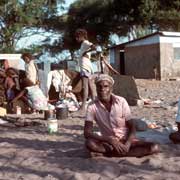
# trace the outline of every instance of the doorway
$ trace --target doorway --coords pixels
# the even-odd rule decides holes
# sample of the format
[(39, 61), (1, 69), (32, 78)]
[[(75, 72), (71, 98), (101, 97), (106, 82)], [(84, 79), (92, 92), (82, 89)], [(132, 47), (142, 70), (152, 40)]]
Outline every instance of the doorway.
[(124, 54), (124, 50), (120, 50), (120, 74), (125, 75), (125, 61)]

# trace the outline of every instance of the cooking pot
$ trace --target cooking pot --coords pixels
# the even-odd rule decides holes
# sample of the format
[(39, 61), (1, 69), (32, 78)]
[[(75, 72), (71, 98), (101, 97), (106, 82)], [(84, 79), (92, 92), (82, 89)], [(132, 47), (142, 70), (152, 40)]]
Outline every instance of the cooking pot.
[(61, 107), (56, 107), (56, 119), (58, 119), (59, 120), (68, 118), (68, 107), (66, 106), (59, 106)]

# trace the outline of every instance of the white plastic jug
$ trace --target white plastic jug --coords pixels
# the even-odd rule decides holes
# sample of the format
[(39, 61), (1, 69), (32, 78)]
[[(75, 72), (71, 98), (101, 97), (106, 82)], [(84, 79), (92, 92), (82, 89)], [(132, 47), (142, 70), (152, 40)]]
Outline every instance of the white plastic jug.
[(58, 123), (57, 119), (48, 119), (48, 131), (51, 135), (51, 133), (56, 133), (58, 130)]

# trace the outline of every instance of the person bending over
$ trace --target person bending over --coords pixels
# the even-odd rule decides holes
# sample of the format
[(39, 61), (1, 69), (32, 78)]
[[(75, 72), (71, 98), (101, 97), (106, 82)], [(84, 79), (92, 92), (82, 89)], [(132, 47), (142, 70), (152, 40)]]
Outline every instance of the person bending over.
[[(86, 138), (85, 144), (88, 150), (91, 152), (101, 153), (101, 155), (110, 156), (116, 156), (120, 157), (125, 156), (131, 156), (140, 157), (151, 154), (159, 152), (159, 145), (152, 142), (145, 142), (140, 140), (135, 137), (135, 128), (132, 118), (131, 120), (131, 115), (130, 108), (126, 100), (122, 97), (115, 95), (112, 93), (114, 81), (109, 75), (104, 74), (100, 74), (95, 81), (97, 93), (97, 98), (91, 105), (90, 103), (88, 107), (85, 121), (84, 132), (85, 140)], [(100, 134), (94, 133), (93, 130), (93, 121), (95, 120), (100, 130)]]
[(18, 99), (22, 99), (32, 110), (34, 112), (42, 110), (49, 110), (49, 108), (55, 108), (50, 104), (49, 104), (47, 99), (38, 85), (34, 85), (34, 83), (27, 78), (24, 78), (21, 83), (22, 90), (20, 91), (18, 95), (13, 98), (10, 103), (12, 104), (16, 102)]

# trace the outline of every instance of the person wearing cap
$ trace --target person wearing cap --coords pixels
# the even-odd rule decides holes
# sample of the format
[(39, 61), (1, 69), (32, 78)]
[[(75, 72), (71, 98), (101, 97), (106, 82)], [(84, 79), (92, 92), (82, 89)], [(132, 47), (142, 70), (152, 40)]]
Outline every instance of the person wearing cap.
[[(141, 141), (135, 137), (135, 128), (132, 118), (131, 120), (131, 115), (130, 108), (126, 100), (122, 97), (115, 95), (112, 93), (114, 81), (109, 75), (105, 74), (100, 74), (95, 81), (97, 93), (97, 99), (88, 106), (85, 122), (84, 131), (84, 135), (86, 140), (85, 144), (91, 155), (98, 153), (102, 155), (109, 156), (116, 156), (120, 157), (125, 156), (131, 156), (140, 157), (151, 154), (159, 152), (159, 147), (156, 143), (148, 142)], [(95, 133), (93, 130), (93, 121), (95, 121), (98, 126), (100, 133)]]

